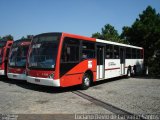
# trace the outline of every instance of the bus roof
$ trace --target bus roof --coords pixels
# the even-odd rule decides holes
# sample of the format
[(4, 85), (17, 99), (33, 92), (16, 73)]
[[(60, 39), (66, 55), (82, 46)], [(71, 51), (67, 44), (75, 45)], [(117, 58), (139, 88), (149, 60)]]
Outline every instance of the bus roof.
[(84, 36), (73, 34), (68, 33), (64, 32), (47, 32), (49, 33), (45, 33), (39, 34), (33, 37), (42, 36), (54, 34), (59, 35), (59, 36), (62, 35), (70, 37), (82, 39), (96, 42), (103, 43), (111, 44), (125, 47), (137, 48), (138, 49), (144, 49), (141, 47), (130, 45), (124, 44), (115, 42), (104, 40), (93, 38)]
[(30, 42), (32, 40), (30, 39), (26, 38), (28, 39), (23, 39), (15, 40), (14, 43), (23, 42)]
[(13, 47), (21, 45), (21, 43), (26, 42), (24, 43), (28, 42), (26, 43), (31, 42), (31, 39), (27, 39), (29, 38), (25, 39), (21, 39), (14, 41), (12, 45)]
[(111, 44), (121, 46), (135, 48), (140, 49), (144, 49), (141, 47), (130, 45), (124, 44), (115, 42), (104, 40), (94, 38), (82, 36), (68, 33), (64, 33), (64, 32), (62, 33), (70, 36), (76, 36), (77, 37), (86, 39), (98, 42), (103, 43)]
[(60, 36), (62, 33), (63, 32), (50, 32), (46, 33), (42, 33), (34, 36), (33, 38), (40, 36), (43, 36), (55, 34)]
[(126, 47), (129, 47), (138, 49), (142, 49), (144, 48), (136, 46), (125, 44), (119, 43), (105, 40), (97, 39), (96, 38), (96, 42), (105, 43), (115, 45)]

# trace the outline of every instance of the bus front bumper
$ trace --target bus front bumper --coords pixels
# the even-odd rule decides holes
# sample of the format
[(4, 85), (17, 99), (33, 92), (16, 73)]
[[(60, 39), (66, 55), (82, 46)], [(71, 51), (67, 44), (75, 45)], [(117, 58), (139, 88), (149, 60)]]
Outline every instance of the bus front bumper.
[(11, 73), (7, 73), (8, 78), (12, 79), (21, 80), (26, 80), (26, 75), (25, 74), (21, 74)]
[(27, 76), (27, 82), (35, 84), (49, 86), (60, 87), (60, 80), (59, 79), (53, 80), (55, 79), (45, 78), (35, 77)]
[(4, 70), (0, 70), (0, 75), (5, 75), (5, 74)]

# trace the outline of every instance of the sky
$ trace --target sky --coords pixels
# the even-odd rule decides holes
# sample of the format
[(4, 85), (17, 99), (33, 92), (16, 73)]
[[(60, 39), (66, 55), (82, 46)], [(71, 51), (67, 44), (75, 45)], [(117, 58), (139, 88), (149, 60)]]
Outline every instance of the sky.
[(64, 32), (76, 34), (91, 37), (93, 33), (97, 32), (101, 32), (101, 28), (106, 24), (110, 24), (115, 27), (119, 34), (121, 34), (123, 26), (131, 26), (138, 16), (149, 5), (156, 9), (157, 13), (160, 13), (160, 0), (0, 0), (0, 36), (4, 36), (9, 34), (13, 35), (15, 40), (19, 39), (23, 36), (30, 35), (36, 35), (41, 33), (52, 32)]

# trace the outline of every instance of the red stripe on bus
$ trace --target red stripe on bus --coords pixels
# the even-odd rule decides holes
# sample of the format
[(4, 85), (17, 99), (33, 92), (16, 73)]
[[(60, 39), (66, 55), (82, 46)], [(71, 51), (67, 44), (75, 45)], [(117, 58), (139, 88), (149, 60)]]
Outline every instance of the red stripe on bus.
[(109, 68), (104, 70), (111, 70), (120, 69), (120, 67), (116, 67), (118, 68)]

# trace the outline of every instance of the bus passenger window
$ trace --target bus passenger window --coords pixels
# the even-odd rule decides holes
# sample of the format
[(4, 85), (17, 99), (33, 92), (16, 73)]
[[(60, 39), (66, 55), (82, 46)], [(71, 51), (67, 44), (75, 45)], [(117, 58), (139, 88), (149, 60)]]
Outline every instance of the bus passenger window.
[(140, 49), (137, 49), (137, 58), (140, 59), (141, 57), (141, 53)]
[(77, 40), (75, 40), (71, 38), (65, 38), (62, 50), (61, 62), (78, 62), (79, 60), (79, 41)]
[(88, 59), (86, 58), (90, 59), (95, 58), (95, 44), (91, 42), (85, 41), (83, 41), (82, 46), (82, 59)]
[(106, 59), (112, 59), (113, 58), (113, 54), (114, 48), (113, 50), (113, 45), (111, 45), (107, 44), (106, 47)]
[(114, 46), (114, 59), (119, 59), (119, 46)]
[(126, 59), (131, 59), (132, 58), (131, 49), (132, 48), (127, 47), (126, 50)]
[(136, 55), (136, 49), (134, 48), (132, 48), (132, 59), (136, 59), (137, 58)]
[(78, 39), (76, 39), (67, 37), (65, 38), (64, 39), (63, 45), (62, 47), (61, 58), (60, 63), (61, 61), (60, 66), (60, 76), (62, 76), (70, 70), (77, 64), (79, 63), (79, 54), (80, 48), (79, 50), (80, 46), (79, 48), (80, 44), (80, 40)]

